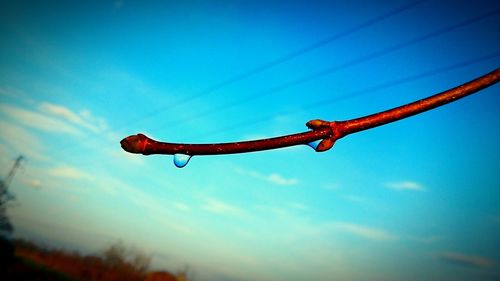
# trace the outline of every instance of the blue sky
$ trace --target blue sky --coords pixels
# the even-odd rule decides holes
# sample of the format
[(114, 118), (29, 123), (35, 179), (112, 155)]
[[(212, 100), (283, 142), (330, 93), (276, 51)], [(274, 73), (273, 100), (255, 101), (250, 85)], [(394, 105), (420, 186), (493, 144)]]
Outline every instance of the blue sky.
[(264, 2), (254, 1), (121, 1), (8, 1), (0, 4), (0, 161), (1, 175), (6, 175), (15, 158), (22, 153), (27, 159), (10, 187), (18, 201), (8, 210), (15, 228), (14, 236), (93, 253), (119, 240), (153, 255), (153, 267), (175, 271), (189, 265), (196, 280), (489, 280), (500, 278), (500, 209), (500, 149), (500, 119), (498, 85), (457, 102), (408, 119), (340, 139), (331, 151), (320, 154), (305, 146), (239, 155), (194, 157), (183, 170), (172, 165), (172, 157), (132, 155), (121, 150), (119, 142), (123, 137), (141, 132), (161, 141), (201, 143), (245, 140), (306, 131), (305, 123), (310, 119), (343, 120), (377, 112), (440, 92), (498, 68), (500, 61), (500, 6), (492, 1), (428, 1), (414, 2), (396, 1)]

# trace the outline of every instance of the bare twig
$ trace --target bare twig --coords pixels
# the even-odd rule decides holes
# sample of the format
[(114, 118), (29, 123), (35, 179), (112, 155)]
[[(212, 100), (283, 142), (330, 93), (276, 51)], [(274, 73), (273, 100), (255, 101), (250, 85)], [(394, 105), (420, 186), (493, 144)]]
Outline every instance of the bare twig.
[(168, 143), (156, 141), (142, 134), (133, 135), (125, 138), (121, 141), (122, 148), (127, 152), (147, 155), (154, 154), (164, 154), (206, 155), (242, 153), (280, 148), (297, 145), (310, 143), (318, 140), (322, 140), (315, 149), (319, 152), (329, 150), (337, 140), (349, 134), (365, 130), (409, 117), (457, 100), (500, 82), (500, 68), (489, 73), (457, 87), (424, 99), (385, 111), (359, 118), (343, 121), (332, 121), (312, 120), (306, 123), (312, 131), (272, 138), (249, 141), (227, 143), (199, 144)]

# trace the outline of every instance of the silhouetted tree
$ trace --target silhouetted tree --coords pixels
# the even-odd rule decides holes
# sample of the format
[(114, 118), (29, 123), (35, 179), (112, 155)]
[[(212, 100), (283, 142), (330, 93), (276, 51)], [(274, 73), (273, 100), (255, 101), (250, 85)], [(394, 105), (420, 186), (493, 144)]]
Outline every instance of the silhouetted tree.
[(119, 241), (103, 251), (102, 256), (105, 262), (109, 265), (115, 267), (123, 267), (130, 266), (134, 270), (142, 274), (146, 273), (149, 267), (151, 261), (151, 257), (143, 252), (135, 248), (128, 248), (122, 243), (124, 242)]

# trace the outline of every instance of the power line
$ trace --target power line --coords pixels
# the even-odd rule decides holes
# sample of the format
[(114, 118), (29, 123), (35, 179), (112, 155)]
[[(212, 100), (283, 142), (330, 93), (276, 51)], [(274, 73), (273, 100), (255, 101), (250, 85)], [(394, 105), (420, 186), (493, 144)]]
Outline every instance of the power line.
[(408, 83), (421, 79), (440, 74), (475, 64), (495, 58), (500, 57), (500, 52), (496, 52), (491, 54), (486, 55), (476, 58), (463, 61), (450, 65), (442, 67), (412, 75), (406, 76), (406, 77), (383, 83), (367, 87), (363, 89), (339, 96), (313, 102), (300, 107), (300, 110), (295, 109), (283, 111), (262, 117), (252, 119), (226, 126), (206, 133), (190, 136), (195, 139), (219, 134), (220, 133), (242, 128), (267, 121), (273, 118), (276, 114), (285, 115), (293, 114), (305, 109), (308, 109), (322, 107), (337, 102), (375, 93), (375, 92)]
[[(416, 6), (425, 0), (419, 0), (410, 2), (366, 21), (323, 39), (285, 55), (282, 56), (263, 64), (257, 67), (241, 73), (230, 78), (222, 81), (208, 88), (189, 96), (174, 104), (158, 108), (140, 117), (127, 121), (120, 125), (114, 127), (113, 130), (115, 131), (165, 111), (189, 102), (212, 93), (223, 88), (241, 81), (278, 65), (283, 64), (293, 59), (340, 39), (371, 26), (388, 18), (396, 15)], [(74, 149), (78, 145), (70, 145), (58, 150), (59, 154), (63, 150), (67, 150)], [(88, 136), (81, 141), (86, 141), (94, 136)], [(100, 133), (104, 133), (108, 132), (112, 129), (108, 129)]]
[(222, 105), (220, 105), (179, 121), (178, 119), (176, 122), (178, 126), (184, 121), (196, 119), (207, 116), (213, 113), (217, 112), (217, 113), (264, 97), (273, 93), (279, 92), (290, 88), (319, 78), (350, 67), (375, 59), (404, 48), (441, 35), (482, 20), (491, 16), (499, 13), (500, 9), (499, 9), (477, 16), (473, 17), (452, 25), (447, 26), (431, 32), (394, 45), (348, 61), (304, 76), (284, 83), (282, 84), (260, 92), (249, 95), (241, 99)]
[(125, 125), (129, 125), (162, 112), (187, 103), (191, 101), (207, 95), (228, 86), (246, 79), (257, 74), (265, 71), (276, 66), (287, 62), (295, 58), (310, 52), (321, 47), (373, 25), (383, 20), (398, 14), (415, 6), (425, 1), (423, 0), (418, 0), (406, 4), (388, 12), (368, 20), (357, 25), (323, 39), (312, 44), (299, 49), (283, 56), (279, 57), (245, 72), (238, 74), (228, 79), (222, 81), (206, 89), (191, 95), (174, 104), (159, 108), (148, 113), (141, 117), (123, 124)]

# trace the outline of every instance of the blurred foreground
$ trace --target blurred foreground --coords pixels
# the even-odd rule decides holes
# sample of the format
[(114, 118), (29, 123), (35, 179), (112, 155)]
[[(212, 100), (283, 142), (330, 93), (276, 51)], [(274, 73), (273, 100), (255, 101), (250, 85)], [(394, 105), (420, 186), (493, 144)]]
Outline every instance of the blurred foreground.
[(187, 281), (186, 274), (182, 272), (175, 275), (165, 271), (148, 271), (150, 258), (140, 252), (128, 250), (120, 243), (111, 246), (98, 255), (83, 256), (77, 252), (55, 249), (46, 249), (29, 241), (16, 239), (11, 241), (2, 238), (0, 244), (0, 280), (86, 280), (157, 281)]

